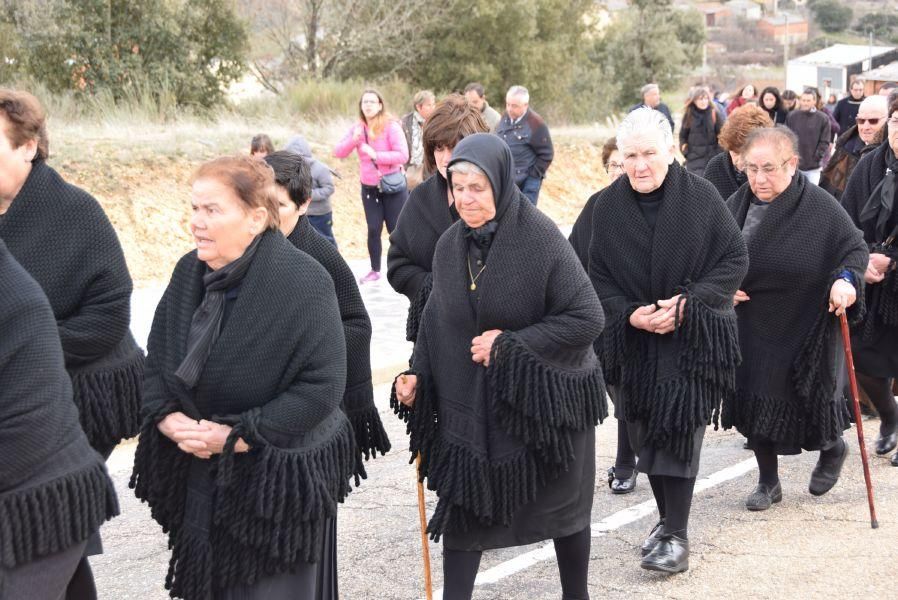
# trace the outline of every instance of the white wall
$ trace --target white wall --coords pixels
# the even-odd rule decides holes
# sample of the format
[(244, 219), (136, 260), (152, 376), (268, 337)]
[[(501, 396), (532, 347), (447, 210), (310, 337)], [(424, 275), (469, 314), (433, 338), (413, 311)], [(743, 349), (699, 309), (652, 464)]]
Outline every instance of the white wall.
[(799, 94), (803, 88), (808, 86), (813, 87), (817, 87), (817, 70), (816, 65), (807, 64), (790, 61), (787, 66), (786, 81), (786, 88), (794, 91)]

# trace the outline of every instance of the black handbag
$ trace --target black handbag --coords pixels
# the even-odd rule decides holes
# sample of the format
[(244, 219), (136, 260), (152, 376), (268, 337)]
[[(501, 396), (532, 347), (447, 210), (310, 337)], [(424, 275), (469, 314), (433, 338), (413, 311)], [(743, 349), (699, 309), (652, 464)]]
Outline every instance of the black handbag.
[[(376, 160), (372, 159), (371, 160), (379, 176), (379, 181), (377, 187), (380, 192), (386, 194), (394, 194), (407, 190), (407, 181), (405, 173), (401, 170), (383, 175), (377, 165)], [(365, 143), (368, 144), (367, 130), (363, 128), (365, 139)]]

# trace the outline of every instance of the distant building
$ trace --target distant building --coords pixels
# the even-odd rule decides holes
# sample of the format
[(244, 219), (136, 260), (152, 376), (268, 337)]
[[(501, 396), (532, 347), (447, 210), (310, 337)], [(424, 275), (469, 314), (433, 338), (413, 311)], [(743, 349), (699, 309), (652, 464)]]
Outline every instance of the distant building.
[(845, 94), (852, 80), (864, 72), (898, 60), (898, 51), (895, 47), (840, 44), (836, 44), (819, 51), (790, 60), (787, 65), (786, 88), (799, 92), (805, 87), (817, 87), (825, 96), (830, 93)]
[(727, 24), (731, 16), (730, 8), (719, 2), (703, 2), (695, 5), (694, 8), (704, 15), (705, 25), (710, 28), (717, 27), (722, 27)]
[(762, 15), (761, 5), (752, 0), (732, 0), (725, 5), (730, 11), (733, 17), (745, 19), (751, 21), (758, 21)]
[(790, 44), (798, 44), (806, 42), (808, 38), (808, 20), (797, 14), (781, 11), (774, 15), (766, 16), (758, 21), (758, 32), (779, 45)]
[(876, 94), (881, 86), (887, 82), (894, 82), (898, 83), (898, 60), (863, 72), (859, 75), (865, 80), (865, 95), (871, 95)]

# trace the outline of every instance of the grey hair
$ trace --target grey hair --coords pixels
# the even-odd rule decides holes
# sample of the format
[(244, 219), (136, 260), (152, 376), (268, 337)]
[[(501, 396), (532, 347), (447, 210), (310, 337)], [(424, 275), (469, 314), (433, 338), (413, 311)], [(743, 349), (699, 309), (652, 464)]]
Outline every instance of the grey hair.
[(616, 134), (619, 149), (625, 147), (631, 137), (648, 133), (657, 132), (661, 133), (665, 151), (669, 149), (674, 145), (673, 135), (668, 118), (659, 111), (646, 107), (641, 107), (628, 114), (618, 127)]
[(751, 148), (759, 143), (768, 143), (774, 145), (781, 151), (791, 152), (794, 156), (799, 154), (798, 139), (795, 133), (790, 129), (784, 126), (777, 126), (775, 127), (765, 127), (754, 129), (747, 135), (740, 154), (743, 156), (747, 155)]
[(417, 92), (414, 96), (413, 101), (414, 106), (417, 107), (425, 103), (430, 100), (436, 100), (435, 95), (432, 91), (428, 90), (422, 90)]
[(862, 101), (859, 106), (859, 112), (863, 109), (872, 109), (888, 116), (888, 102), (886, 97), (878, 95), (873, 96), (869, 96)]
[(482, 176), (486, 177), (486, 173), (478, 166), (468, 161), (460, 161), (451, 165), (448, 170), (453, 173), (482, 175)]
[(641, 96), (644, 97), (648, 93), (652, 91), (660, 91), (660, 87), (655, 83), (648, 83), (641, 88)]
[(525, 104), (529, 104), (530, 95), (528, 90), (526, 87), (518, 85), (512, 85), (509, 89), (505, 97), (518, 97), (522, 99)]

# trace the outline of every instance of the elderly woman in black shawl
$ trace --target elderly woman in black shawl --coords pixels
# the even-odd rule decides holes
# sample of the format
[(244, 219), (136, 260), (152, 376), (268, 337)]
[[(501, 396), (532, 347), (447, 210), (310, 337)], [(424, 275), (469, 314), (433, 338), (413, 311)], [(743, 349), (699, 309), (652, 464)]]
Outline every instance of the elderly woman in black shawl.
[(406, 332), (407, 340), (415, 342), (421, 315), (432, 287), (432, 266), (434, 249), (439, 238), (459, 217), (447, 188), (447, 166), (454, 148), (464, 137), (479, 132), (488, 133), (489, 129), (480, 112), (470, 106), (462, 95), (452, 94), (439, 103), (424, 125), (423, 138), (426, 180), (412, 191), (401, 213), (396, 227), (390, 236), (390, 246), (387, 258), (388, 269), (387, 277), (394, 290), (408, 297), (410, 302)]
[(475, 134), (460, 141), (449, 164), (449, 186), (461, 219), (444, 233), (437, 244), (433, 266), (433, 290), (423, 313), (413, 359), (413, 371), (397, 378), (392, 405), (408, 421), (412, 453), (422, 457), (421, 474), (440, 498), (427, 529), (434, 540), (443, 539), (444, 599), (470, 599), (482, 550), (528, 544), (549, 538), (554, 539), (564, 599), (588, 599), (587, 578), (590, 542), (590, 517), (595, 476), (594, 427), (607, 414), (602, 376), (592, 345), (604, 326), (602, 308), (574, 252), (554, 224), (527, 201), (514, 185), (512, 153), (500, 138), (487, 134)]
[[(864, 276), (865, 283), (866, 318), (852, 330), (852, 346), (858, 381), (870, 398), (881, 418), (880, 433), (875, 449), (878, 454), (885, 455), (898, 445), (898, 413), (891, 387), (891, 379), (898, 378), (898, 272), (895, 267), (898, 260), (898, 170), (898, 100), (889, 107), (887, 126), (887, 141), (861, 159), (850, 176), (841, 200), (844, 208), (856, 226), (861, 229), (870, 253)], [(898, 467), (898, 452), (892, 457), (891, 464)]]
[(737, 371), (737, 395), (724, 399), (723, 427), (735, 426), (747, 439), (759, 465), (759, 483), (745, 503), (749, 511), (765, 510), (782, 499), (782, 488), (778, 475), (778, 455), (820, 450), (820, 456), (810, 479), (809, 492), (819, 496), (829, 491), (837, 481), (849, 448), (841, 436), (848, 423), (843, 393), (845, 365), (836, 315), (847, 311), (853, 321), (863, 312), (863, 303), (855, 304), (867, 264), (867, 252), (860, 233), (832, 196), (811, 184), (798, 172), (797, 137), (787, 128), (762, 128), (749, 133), (741, 156), (749, 182), (726, 202), (746, 240), (749, 253), (749, 270), (734, 298), (743, 360)]
[(710, 159), (704, 170), (703, 177), (712, 183), (725, 201), (738, 189), (747, 182), (746, 176), (740, 165), (740, 157), (745, 139), (752, 130), (761, 127), (772, 127), (774, 124), (767, 112), (759, 106), (751, 104), (742, 106), (733, 112), (723, 125), (718, 138), (718, 142), (725, 151), (716, 155)]
[(737, 226), (713, 185), (687, 171), (675, 162), (673, 134), (664, 115), (643, 107), (630, 113), (618, 128), (617, 139), (624, 157), (626, 175), (613, 182), (595, 205), (588, 271), (605, 309), (608, 322), (602, 337), (602, 358), (607, 382), (615, 386), (617, 409), (630, 425), (630, 437), (638, 456), (638, 470), (647, 474), (661, 517), (642, 547), (642, 568), (674, 573), (688, 569), (687, 525), (704, 432), (718, 410), (720, 399), (734, 392), (735, 369), (739, 354), (732, 298), (747, 269), (746, 245)]
[(149, 338), (143, 422), (131, 484), (168, 535), (172, 554), (166, 585), (172, 596), (193, 600), (278, 600), (284, 598), (337, 599), (335, 531), (336, 504), (346, 496), (358, 461), (352, 428), (340, 407), (346, 379), (346, 344), (333, 282), (324, 267), (288, 242), (278, 230), (278, 211), (272, 171), (264, 162), (246, 156), (220, 158), (202, 165), (193, 177), (191, 228), (198, 248), (181, 258), (156, 311)]
[(119, 513), (113, 486), (101, 457), (90, 446), (79, 424), (77, 408), (72, 401), (72, 386), (66, 370), (55, 317), (39, 285), (13, 258), (0, 239), (0, 403), (0, 523), (0, 599), (96, 598), (92, 577), (83, 557), (88, 541), (104, 521)]
[[(310, 168), (302, 156), (291, 151), (277, 151), (266, 156), (264, 160), (273, 169), (276, 185), (275, 189), (279, 208), (280, 230), (294, 246), (308, 254), (322, 265), (331, 277), (336, 291), (346, 341), (347, 355), (346, 389), (341, 406), (353, 425), (358, 449), (366, 460), (379, 452), (383, 455), (390, 449), (390, 443), (374, 403), (370, 359), (371, 323), (352, 271), (332, 243), (314, 229), (306, 214), (312, 195), (312, 178)], [(358, 476), (365, 477), (363, 465), (360, 460)]]

